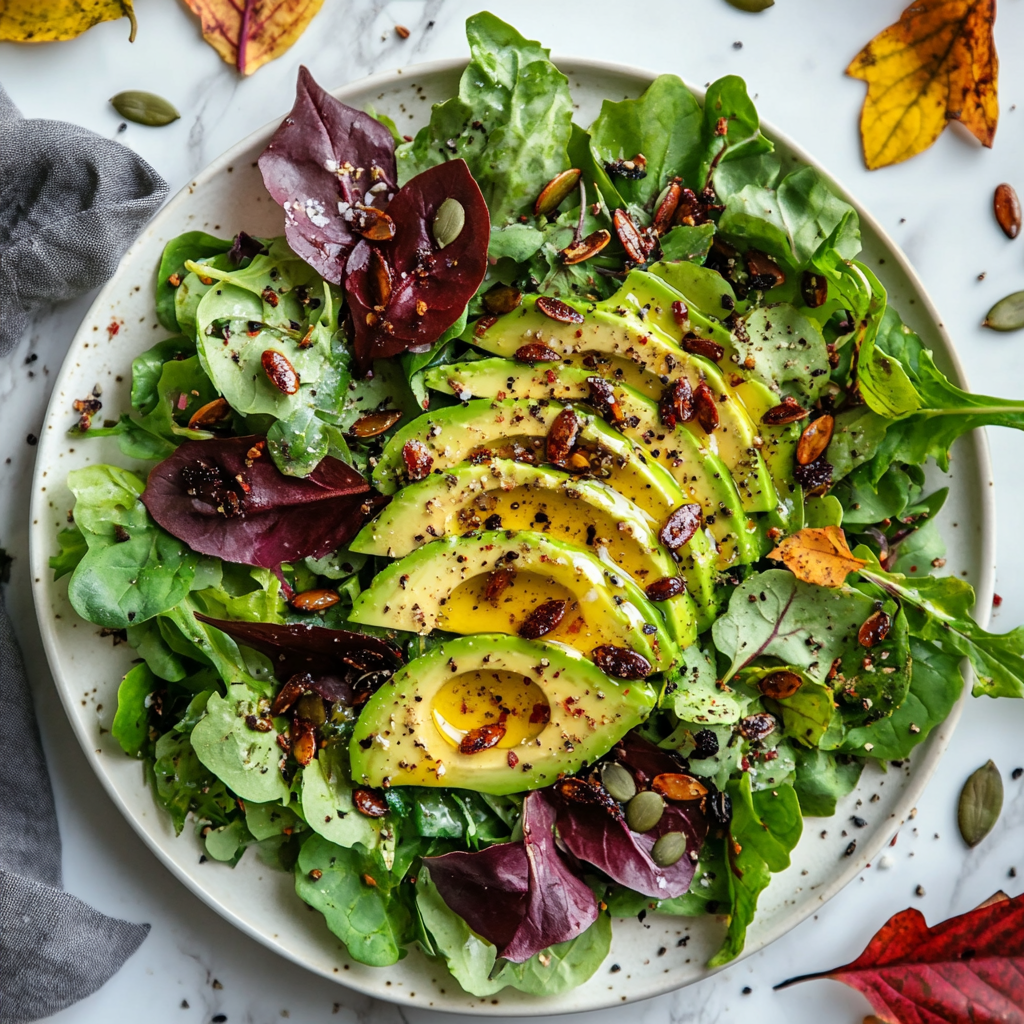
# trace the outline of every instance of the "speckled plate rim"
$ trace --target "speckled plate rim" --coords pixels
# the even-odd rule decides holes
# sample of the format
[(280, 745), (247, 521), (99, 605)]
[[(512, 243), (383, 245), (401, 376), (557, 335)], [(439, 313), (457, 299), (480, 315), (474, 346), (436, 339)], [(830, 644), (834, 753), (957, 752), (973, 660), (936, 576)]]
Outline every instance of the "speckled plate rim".
[[(965, 669), (965, 691), (942, 726), (935, 730), (914, 758), (911, 778), (888, 820), (880, 823), (840, 867), (831, 881), (816, 892), (816, 899), (777, 914), (771, 926), (752, 939), (731, 966), (786, 934), (851, 882), (881, 850), (906, 819), (938, 765), (970, 693), (970, 671)], [(252, 926), (183, 871), (150, 834), (151, 826), (133, 814), (106, 773), (82, 719), (74, 713), (69, 686), (56, 684), (73, 729), (85, 755), (107, 793), (146, 845), (185, 886), (217, 913), (258, 942), (306, 967), (277, 940)], [(59, 440), (54, 432), (43, 431), (34, 472), (29, 532), (34, 601), (43, 644), (55, 681), (58, 676), (58, 636), (48, 608), (46, 581), (52, 541), (42, 478), (49, 461), (43, 454)], [(936, 308), (905, 254), (869, 212), (801, 147), (763, 120), (764, 135), (788, 148), (795, 158), (824, 174), (838, 194), (856, 209), (862, 223), (872, 230), (919, 296), (922, 313), (935, 327), (954, 381), (967, 390), (966, 374)], [(981, 568), (976, 582), (976, 615), (980, 625), (988, 625), (995, 578), (995, 502), (991, 487), (992, 473), (988, 441), (983, 429), (958, 443), (973, 445), (976, 471), (983, 485), (977, 488), (977, 511), (981, 535), (978, 558)], [(623, 1005), (624, 997), (614, 994), (564, 1004), (574, 993), (496, 1006), (461, 992), (457, 996), (431, 1002), (431, 1008), (456, 1013), (495, 1016), (530, 1016), (542, 1013), (574, 1013)], [(280, 121), (280, 116), (224, 152), (172, 198), (146, 227), (148, 231), (190, 200), (193, 190), (217, 175), (258, 142), (267, 140)], [(115, 274), (97, 296), (71, 344), (55, 383), (44, 423), (59, 413), (57, 404), (92, 315), (118, 293), (124, 272), (142, 246), (143, 235), (124, 255)], [(418, 64), (411, 67), (365, 77), (332, 91), (339, 100), (372, 89), (386, 89), (419, 77), (456, 73), (467, 65), (464, 57)], [(564, 73), (605, 73), (631, 79), (641, 90), (657, 76), (655, 72), (618, 63), (557, 56), (552, 59)], [(384, 986), (385, 968), (378, 983), (365, 983), (358, 977), (316, 972), (344, 986), (385, 1001), (400, 1002), (400, 994)], [(642, 992), (627, 997), (630, 1002), (657, 996), (718, 973), (722, 968), (706, 969), (699, 978), (678, 980), (669, 973)], [(696, 97), (703, 102), (704, 90), (687, 84)]]

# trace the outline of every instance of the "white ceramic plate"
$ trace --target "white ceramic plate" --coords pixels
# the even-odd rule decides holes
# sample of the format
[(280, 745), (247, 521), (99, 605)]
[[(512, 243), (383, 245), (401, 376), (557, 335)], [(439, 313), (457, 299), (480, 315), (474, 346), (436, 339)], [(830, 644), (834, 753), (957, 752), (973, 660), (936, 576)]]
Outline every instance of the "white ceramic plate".
[[(126, 255), (83, 322), (57, 379), (38, 449), (32, 504), (31, 558), (37, 614), (49, 662), (67, 713), (89, 761), (116, 804), (162, 862), (202, 900), (253, 938), (313, 971), (379, 998), (456, 1012), (516, 1015), (592, 1010), (655, 995), (700, 980), (724, 930), (721, 920), (651, 916), (646, 922), (616, 921), (610, 957), (586, 985), (553, 999), (536, 999), (508, 989), (487, 1000), (465, 995), (447, 972), (415, 951), (393, 968), (377, 969), (353, 963), (322, 921), (295, 896), (291, 875), (266, 868), (250, 853), (234, 868), (200, 860), (201, 848), (190, 828), (176, 838), (168, 818), (154, 803), (138, 764), (124, 756), (108, 732), (116, 701), (116, 687), (135, 653), (125, 645), (114, 647), (69, 607), (65, 580), (53, 584), (47, 562), (73, 500), (65, 484), (67, 471), (95, 462), (125, 463), (114, 439), (84, 442), (66, 436), (76, 419), (71, 402), (101, 385), (105, 416), (129, 408), (131, 358), (166, 336), (153, 314), (153, 282), (162, 247), (174, 236), (197, 228), (227, 238), (240, 230), (266, 237), (283, 233), (283, 214), (267, 195), (255, 163), (279, 119), (216, 160), (162, 210)], [(772, 878), (747, 937), (746, 956), (787, 932), (853, 879), (901, 826), (944, 751), (959, 713), (959, 707), (901, 769), (865, 770), (858, 790), (842, 803), (834, 820), (840, 824), (855, 812), (869, 823), (856, 831), (856, 850), (845, 856), (850, 838), (833, 826), (825, 840), (811, 818), (787, 871)], [(952, 486), (940, 522), (949, 546), (947, 572), (963, 574), (976, 585), (981, 619), (988, 618), (994, 578), (994, 515), (986, 438), (978, 431), (958, 444), (953, 474), (935, 484)], [(863, 260), (876, 271), (905, 320), (918, 332), (953, 380), (967, 386), (956, 355), (921, 284), (902, 253), (852, 197), (836, 188), (860, 213), (864, 244)], [(432, 103), (455, 94), (464, 62), (451, 60), (365, 79), (337, 91), (334, 95), (357, 108), (371, 103), (411, 135), (427, 118)], [(636, 97), (654, 77), (650, 72), (569, 58), (556, 63), (570, 78), (580, 124), (590, 124), (604, 98)], [(766, 125), (787, 169), (813, 160)]]

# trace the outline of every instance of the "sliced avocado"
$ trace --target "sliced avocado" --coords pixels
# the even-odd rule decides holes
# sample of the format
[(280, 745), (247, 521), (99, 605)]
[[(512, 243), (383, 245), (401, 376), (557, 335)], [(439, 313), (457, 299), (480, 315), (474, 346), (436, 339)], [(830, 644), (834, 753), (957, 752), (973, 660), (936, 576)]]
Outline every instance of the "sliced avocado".
[[(657, 405), (626, 384), (611, 380), (624, 421), (617, 428), (621, 434), (668, 470), (688, 500), (700, 503), (706, 521), (719, 546), (719, 568), (754, 562), (763, 554), (754, 526), (742, 511), (742, 501), (731, 475), (722, 460), (698, 441), (698, 436), (681, 426), (670, 432), (661, 424)], [(533, 399), (549, 398), (587, 401), (591, 391), (586, 381), (596, 375), (593, 369), (549, 363), (532, 367), (509, 360), (494, 358), (439, 366), (424, 374), (429, 388), (463, 396)]]
[[(643, 722), (657, 701), (653, 688), (642, 682), (611, 679), (569, 646), (502, 635), (481, 634), (448, 641), (402, 668), (369, 699), (356, 723), (350, 746), (353, 779), (369, 786), (417, 785), (451, 787), (498, 795), (549, 786), (564, 774), (571, 774), (605, 754), (630, 729)], [(472, 753), (460, 752), (460, 745), (469, 731), (488, 727), (501, 738), (492, 746)]]
[[(677, 644), (686, 647), (696, 637), (693, 600), (661, 604), (664, 617), (646, 597), (639, 586), (616, 566), (581, 547), (556, 541), (533, 531), (486, 531), (476, 534), (433, 541), (385, 568), (357, 598), (349, 619), (354, 623), (401, 629), (427, 635), (436, 628), (465, 635), (482, 631), (516, 633), (537, 605), (559, 599), (567, 602), (564, 618), (544, 638), (565, 642), (585, 654), (602, 645), (629, 647), (644, 656), (657, 671), (669, 668), (677, 654)], [(487, 590), (497, 570), (505, 571), (504, 588), (495, 594)]]
[[(501, 450), (519, 439), (538, 463), (545, 461), (545, 440), (555, 419), (565, 406), (557, 402), (508, 399), (494, 401), (481, 399), (432, 411), (409, 423), (389, 440), (373, 473), (373, 483), (382, 493), (393, 494), (405, 481), (406, 475), (402, 455), (403, 448), (409, 441), (417, 441), (427, 448), (433, 460), (432, 471), (437, 474), (482, 452), (482, 462), (501, 455)], [(578, 409), (583, 424), (578, 438), (582, 444), (607, 456), (595, 473), (617, 491), (649, 513), (657, 523), (662, 523), (674, 509), (688, 500), (668, 472), (597, 417)]]
[(532, 530), (561, 541), (605, 554), (643, 587), (665, 576), (682, 574), (697, 610), (699, 633), (708, 628), (720, 610), (715, 590), (716, 550), (704, 531), (699, 531), (677, 554), (678, 564), (656, 536), (660, 525), (651, 516), (603, 482), (574, 476), (551, 467), (538, 467), (505, 459), (495, 459), (485, 465), (464, 464), (441, 476), (434, 475), (403, 488), (375, 520), (366, 525), (349, 547), (353, 552), (399, 558), (433, 540), (454, 534), (461, 535), (480, 529)]
[(711, 451), (717, 452), (729, 468), (747, 512), (769, 511), (776, 505), (770, 477), (757, 448), (758, 431), (732, 393), (716, 363), (686, 352), (653, 323), (648, 323), (624, 307), (615, 309), (577, 304), (583, 323), (562, 323), (536, 310), (536, 297), (527, 297), (519, 308), (469, 338), (475, 346), (510, 359), (526, 344), (540, 344), (566, 357), (598, 352), (613, 357), (624, 374), (630, 362), (635, 366), (634, 374), (623, 379), (656, 400), (670, 380), (684, 375), (694, 389), (704, 381), (716, 398), (720, 425), (708, 436), (695, 421), (687, 425)]

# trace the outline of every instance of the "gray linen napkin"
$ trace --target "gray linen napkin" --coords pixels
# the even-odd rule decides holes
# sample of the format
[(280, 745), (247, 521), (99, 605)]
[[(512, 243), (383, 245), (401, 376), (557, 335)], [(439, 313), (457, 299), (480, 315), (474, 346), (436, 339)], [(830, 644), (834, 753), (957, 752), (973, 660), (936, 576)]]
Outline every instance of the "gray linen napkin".
[(24, 118), (0, 85), (0, 356), (10, 350), (22, 336), (32, 311), (81, 294), (110, 277), (123, 253), (165, 198), (168, 186), (151, 167), (127, 148), (83, 128), (63, 122)]
[[(0, 751), (0, 793), (4, 799), (0, 819), (0, 1024), (21, 1024), (58, 1012), (101, 987), (140, 945), (150, 928), (107, 917), (62, 889), (61, 844), (53, 797), (21, 655), (0, 593)], [(80, 294), (105, 280), (116, 268), (118, 260), (166, 195), (167, 185), (150, 166), (124, 147), (78, 127), (58, 122), (23, 119), (0, 85), (0, 355), (10, 350), (23, 334), (31, 311)]]

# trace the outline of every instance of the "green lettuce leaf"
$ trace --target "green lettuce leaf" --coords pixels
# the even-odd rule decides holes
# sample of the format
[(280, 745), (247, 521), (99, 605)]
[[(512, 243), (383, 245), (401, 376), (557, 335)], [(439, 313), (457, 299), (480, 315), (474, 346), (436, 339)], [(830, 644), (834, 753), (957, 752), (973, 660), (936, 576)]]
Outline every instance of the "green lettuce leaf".
[(839, 755), (815, 748), (798, 748), (796, 752), (796, 774), (794, 785), (802, 816), (828, 817), (835, 814), (837, 801), (852, 791), (856, 786), (863, 768), (862, 762), (851, 757)]

